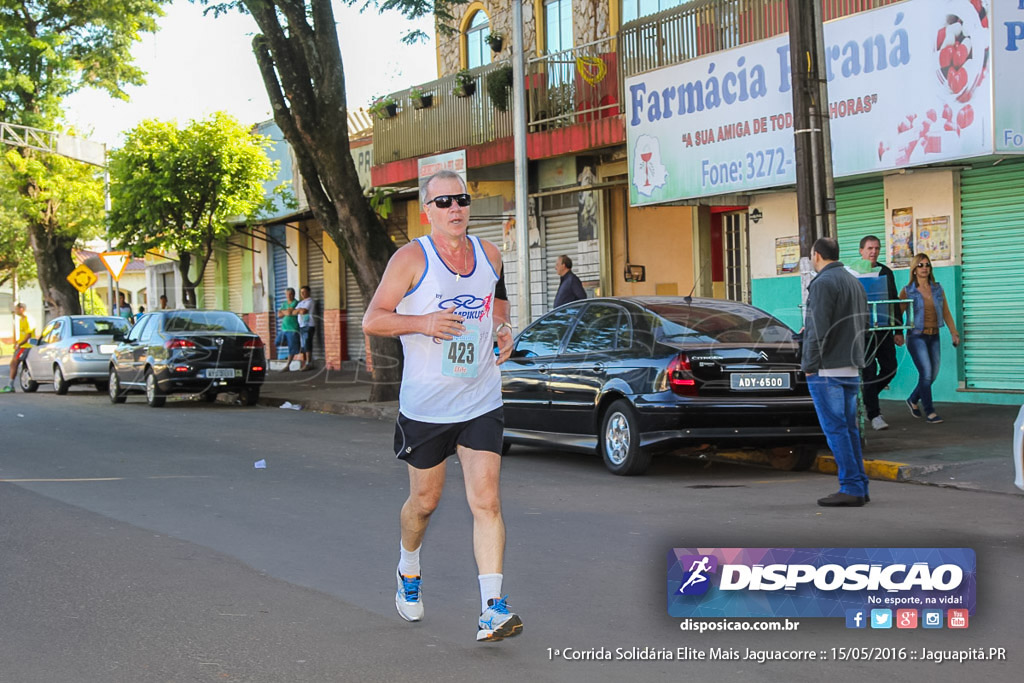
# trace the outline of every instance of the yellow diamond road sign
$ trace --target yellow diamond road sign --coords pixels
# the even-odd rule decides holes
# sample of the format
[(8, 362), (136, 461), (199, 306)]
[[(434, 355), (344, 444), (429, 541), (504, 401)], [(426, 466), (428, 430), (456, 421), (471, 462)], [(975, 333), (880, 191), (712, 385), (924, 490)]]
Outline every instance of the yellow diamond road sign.
[(80, 265), (67, 276), (67, 280), (81, 293), (83, 293), (96, 282), (98, 278), (91, 269), (83, 264)]
[(105, 252), (98, 255), (113, 277), (115, 281), (119, 280), (127, 265), (130, 259), (130, 252), (122, 251), (116, 252)]

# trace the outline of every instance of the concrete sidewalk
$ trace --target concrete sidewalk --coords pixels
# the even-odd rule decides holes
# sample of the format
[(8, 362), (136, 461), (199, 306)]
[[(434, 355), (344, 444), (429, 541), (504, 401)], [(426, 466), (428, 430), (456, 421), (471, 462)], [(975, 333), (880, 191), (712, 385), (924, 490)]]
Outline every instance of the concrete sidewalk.
[[(903, 400), (882, 400), (882, 411), (890, 427), (883, 431), (868, 430), (866, 435), (865, 464), (871, 478), (993, 492), (1024, 496), (1013, 484), (1014, 470), (1012, 459), (1013, 427), (1020, 407), (962, 403), (937, 404), (936, 409), (946, 422), (933, 425), (912, 417)], [(348, 364), (350, 368), (339, 371), (316, 369), (305, 372), (271, 372), (263, 389), (261, 403), (272, 406), (288, 403), (319, 412), (392, 420), (397, 417), (398, 402), (368, 403), (371, 378), (362, 366)], [(719, 451), (714, 457), (766, 463), (768, 458), (762, 451)], [(830, 475), (835, 472), (834, 461), (827, 450), (822, 450), (814, 468)]]

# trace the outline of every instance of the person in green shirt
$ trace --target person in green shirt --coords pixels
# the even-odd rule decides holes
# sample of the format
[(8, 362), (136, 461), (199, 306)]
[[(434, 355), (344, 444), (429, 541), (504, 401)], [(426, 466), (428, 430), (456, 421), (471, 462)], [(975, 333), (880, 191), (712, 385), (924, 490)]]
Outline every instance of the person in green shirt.
[(280, 304), (277, 313), (281, 330), (284, 335), (288, 348), (288, 357), (283, 371), (290, 371), (290, 367), (293, 360), (301, 351), (298, 320), (296, 316), (296, 307), (298, 303), (295, 297), (295, 289), (288, 287), (286, 291), (286, 301)]

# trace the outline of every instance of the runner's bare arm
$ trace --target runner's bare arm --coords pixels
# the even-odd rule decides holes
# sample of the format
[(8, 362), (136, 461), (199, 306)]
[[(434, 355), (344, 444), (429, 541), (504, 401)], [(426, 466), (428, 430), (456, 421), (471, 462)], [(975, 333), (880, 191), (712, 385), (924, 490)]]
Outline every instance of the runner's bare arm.
[(425, 268), (425, 262), (422, 250), (417, 243), (410, 243), (399, 249), (392, 257), (363, 318), (363, 330), (366, 334), (391, 337), (416, 333), (447, 340), (462, 334), (465, 330), (462, 317), (453, 313), (454, 308), (440, 311), (426, 315), (402, 315), (395, 311), (402, 299), (418, 282)]

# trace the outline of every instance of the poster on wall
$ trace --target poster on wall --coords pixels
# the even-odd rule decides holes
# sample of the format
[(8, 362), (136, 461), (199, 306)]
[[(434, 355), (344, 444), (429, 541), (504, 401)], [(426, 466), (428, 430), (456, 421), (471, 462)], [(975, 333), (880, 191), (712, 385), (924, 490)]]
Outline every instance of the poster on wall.
[(891, 228), (888, 243), (891, 251), (889, 259), (889, 266), (895, 268), (908, 267), (914, 255), (913, 208), (902, 208), (892, 210)]
[(915, 222), (915, 232), (914, 243), (916, 251), (926, 253), (934, 261), (948, 261), (952, 259), (950, 239), (950, 216), (919, 218)]
[[(578, 199), (578, 242), (587, 242), (595, 239), (598, 225), (598, 197), (596, 191), (581, 191), (577, 193)], [(578, 177), (580, 188), (594, 185), (595, 176), (592, 167), (584, 166)]]
[(800, 251), (799, 236), (777, 237), (775, 243), (776, 268), (779, 275), (790, 273), (798, 272), (799, 268)]
[[(991, 154), (993, 149), (991, 52), (992, 28), (986, 17), (989, 0), (911, 0), (826, 22), (824, 32), (834, 175), (841, 177)], [(625, 116), (630, 179), (630, 203), (634, 206), (794, 184), (795, 172), (789, 38), (784, 34), (631, 77), (625, 80)], [(1016, 84), (1013, 70), (1004, 77)]]

